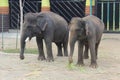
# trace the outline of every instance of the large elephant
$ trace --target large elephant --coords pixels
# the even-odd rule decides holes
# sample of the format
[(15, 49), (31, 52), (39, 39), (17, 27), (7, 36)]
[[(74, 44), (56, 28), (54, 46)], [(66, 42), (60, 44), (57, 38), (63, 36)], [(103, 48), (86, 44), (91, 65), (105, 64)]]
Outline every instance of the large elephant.
[[(63, 56), (62, 51), (62, 46), (63, 44), (64, 52), (64, 56), (68, 56), (68, 49), (67, 51), (68, 40), (69, 32), (68, 25), (65, 19), (57, 14), (52, 12), (42, 12), (38, 13), (27, 13), (24, 17), (23, 29), (22, 32), (20, 44), (21, 44), (20, 59), (24, 59), (24, 52), (25, 44), (27, 39), (31, 40), (31, 38), (35, 36), (36, 38), (36, 40), (38, 48), (39, 54), (38, 59), (43, 60), (51, 61), (55, 60), (53, 59), (52, 48), (52, 42), (55, 42), (56, 46), (57, 44), (58, 50), (58, 54), (56, 55), (61, 56)], [(47, 60), (45, 57), (43, 49), (43, 38), (44, 40), (46, 45), (47, 55)]]
[(73, 57), (74, 46), (76, 41), (78, 41), (78, 60), (77, 64), (82, 66), (84, 65), (83, 58), (83, 47), (85, 46), (84, 58), (88, 58), (88, 49), (90, 49), (91, 57), (91, 62), (90, 67), (95, 68), (98, 66), (97, 63), (96, 58), (97, 60), (98, 47), (100, 43), (103, 31), (104, 31), (104, 23), (98, 18), (92, 15), (91, 16), (87, 16), (83, 18), (76, 17), (72, 18), (72, 19), (69, 26), (70, 26), (70, 50), (69, 63), (72, 63), (73, 62), (72, 55)]

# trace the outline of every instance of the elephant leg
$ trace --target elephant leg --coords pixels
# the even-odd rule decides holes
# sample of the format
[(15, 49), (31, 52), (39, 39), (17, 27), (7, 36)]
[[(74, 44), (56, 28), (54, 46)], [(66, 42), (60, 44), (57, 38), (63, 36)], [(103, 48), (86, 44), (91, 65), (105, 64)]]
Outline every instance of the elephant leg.
[(85, 48), (84, 55), (84, 59), (88, 59), (89, 58), (88, 54), (89, 46), (88, 44), (85, 44)]
[(70, 40), (70, 52), (69, 59), (69, 63), (70, 65), (73, 61), (72, 56), (73, 56), (74, 48), (76, 40), (74, 39), (72, 40)]
[(45, 39), (45, 41), (47, 52), (47, 60), (48, 62), (53, 61), (54, 61), (52, 51), (52, 41), (49, 39)]
[(82, 66), (84, 66), (83, 57), (83, 43), (79, 41), (78, 42), (78, 60), (77, 65)]
[(68, 51), (67, 47), (68, 45), (68, 41), (65, 41), (63, 44), (64, 52), (64, 56), (68, 56)]
[(95, 41), (96, 40), (93, 39), (89, 40), (89, 44), (91, 56), (91, 62), (90, 67), (94, 68), (98, 68), (97, 67), (96, 55), (95, 50)]
[(69, 32), (66, 34), (66, 38), (65, 36), (63, 44), (64, 52), (64, 56), (68, 56), (68, 44)]
[(99, 43), (101, 42), (97, 43), (96, 42), (95, 48), (96, 58), (96, 60), (98, 55), (98, 51)]
[(43, 43), (42, 39), (41, 39), (38, 37), (36, 37), (37, 44), (39, 53), (38, 60), (45, 60), (45, 57), (43, 49)]
[(58, 43), (56, 43), (58, 49), (58, 53), (57, 56), (63, 56), (62, 51), (62, 47), (60, 42)]

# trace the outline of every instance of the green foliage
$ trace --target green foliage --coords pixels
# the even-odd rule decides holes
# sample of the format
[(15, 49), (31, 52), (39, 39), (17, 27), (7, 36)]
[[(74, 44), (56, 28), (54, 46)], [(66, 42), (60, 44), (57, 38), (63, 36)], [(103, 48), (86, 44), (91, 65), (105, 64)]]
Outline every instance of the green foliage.
[[(33, 48), (28, 48), (30, 49), (25, 49), (25, 53), (35, 54), (38, 53), (38, 50)], [(4, 50), (3, 51), (3, 52), (8, 53), (19, 53), (21, 51), (18, 49), (6, 49)]]
[(67, 67), (69, 70), (73, 70), (77, 68), (75, 65), (76, 64), (71, 63), (71, 64), (68, 63)]
[(85, 66), (79, 66), (72, 63), (70, 65), (68, 62), (67, 67), (69, 70), (76, 70), (81, 72), (82, 73), (86, 72), (85, 68), (83, 67)]

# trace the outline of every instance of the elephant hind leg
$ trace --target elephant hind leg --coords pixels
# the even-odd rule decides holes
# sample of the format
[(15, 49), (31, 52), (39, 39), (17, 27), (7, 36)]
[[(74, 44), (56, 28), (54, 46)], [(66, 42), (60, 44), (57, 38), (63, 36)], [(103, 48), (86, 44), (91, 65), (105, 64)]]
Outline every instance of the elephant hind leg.
[(64, 56), (68, 56), (68, 52), (67, 45), (68, 47), (68, 42), (67, 41), (63, 43), (64, 52)]
[(64, 39), (63, 45), (64, 51), (64, 56), (68, 56), (68, 43), (69, 33), (68, 31), (68, 35), (67, 33)]
[(58, 49), (58, 53), (57, 56), (63, 56), (62, 51), (62, 44), (63, 43), (59, 42), (57, 43), (56, 44)]

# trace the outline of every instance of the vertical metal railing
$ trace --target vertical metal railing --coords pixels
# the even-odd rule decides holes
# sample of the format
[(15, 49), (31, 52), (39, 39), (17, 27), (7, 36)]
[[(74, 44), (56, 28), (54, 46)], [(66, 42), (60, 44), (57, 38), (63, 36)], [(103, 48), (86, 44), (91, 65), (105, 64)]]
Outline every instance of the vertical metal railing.
[(4, 15), (2, 13), (2, 26), (1, 24), (2, 28), (2, 49), (4, 49), (4, 38), (3, 27), (3, 21), (4, 17), (3, 19)]
[(90, 15), (92, 15), (92, 0), (90, 0)]
[(119, 4), (119, 32), (120, 30), (120, 2)]
[[(100, 1), (102, 0), (99, 0), (95, 2), (97, 2), (96, 6), (97, 5), (98, 6), (97, 9), (96, 9), (98, 13), (98, 14), (96, 15), (100, 17), (103, 22), (104, 20), (104, 22), (106, 26), (105, 27), (105, 31), (110, 32), (120, 32), (120, 1), (115, 1), (111, 0), (113, 1), (107, 0), (104, 1), (105, 0)], [(102, 10), (100, 11), (97, 10)]]
[(109, 13), (110, 15), (109, 11), (110, 3), (108, 1), (107, 6), (107, 31), (109, 31)]
[(115, 2), (113, 2), (113, 31), (115, 31)]
[(101, 12), (101, 19), (103, 22), (103, 7), (104, 3), (101, 3), (101, 9), (102, 7)]

